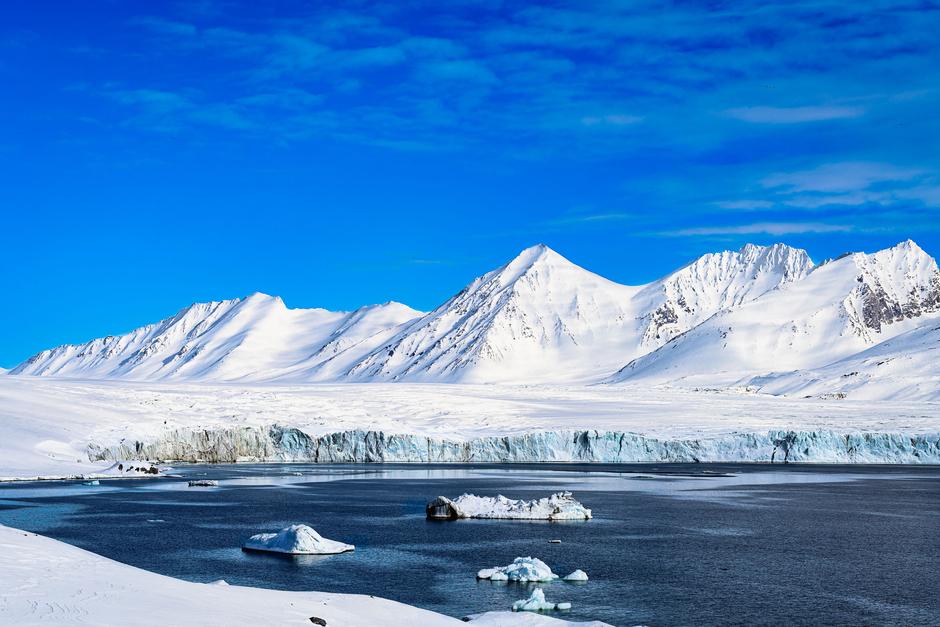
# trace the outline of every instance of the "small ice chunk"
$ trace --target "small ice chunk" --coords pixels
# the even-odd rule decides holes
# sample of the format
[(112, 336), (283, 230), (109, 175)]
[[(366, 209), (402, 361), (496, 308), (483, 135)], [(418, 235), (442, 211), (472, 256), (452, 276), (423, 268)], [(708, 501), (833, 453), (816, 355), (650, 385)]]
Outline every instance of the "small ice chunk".
[(189, 487), (215, 487), (219, 485), (218, 482), (219, 481), (202, 479), (200, 480), (191, 480), (187, 483)]
[(571, 603), (566, 602), (557, 604), (546, 601), (544, 593), (541, 588), (536, 588), (532, 593), (528, 599), (519, 600), (513, 603), (512, 608), (513, 611), (531, 611), (536, 612), (540, 611), (565, 610), (571, 608)]
[(575, 582), (579, 582), (588, 581), (588, 576), (583, 570), (577, 569), (563, 578), (564, 581)]
[(83, 482), (83, 485), (88, 486), (99, 486), (100, 484), (99, 480), (95, 479), (96, 480), (87, 481)]
[(479, 570), (477, 574), (477, 579), (488, 579), (492, 581), (516, 581), (521, 583), (534, 582), (548, 582), (559, 578), (544, 562), (536, 558), (528, 557), (517, 557), (510, 565), (503, 567), (497, 567)]
[(276, 533), (264, 533), (252, 535), (242, 548), (246, 550), (263, 551), (299, 555), (319, 555), (336, 554), (354, 550), (355, 546), (321, 537), (312, 527), (302, 524), (294, 524)]

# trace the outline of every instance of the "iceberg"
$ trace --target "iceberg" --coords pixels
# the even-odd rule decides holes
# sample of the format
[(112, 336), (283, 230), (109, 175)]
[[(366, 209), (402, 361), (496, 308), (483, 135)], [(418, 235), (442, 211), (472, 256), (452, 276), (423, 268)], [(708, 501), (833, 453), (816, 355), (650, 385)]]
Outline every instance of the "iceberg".
[(564, 581), (573, 582), (584, 582), (588, 581), (588, 576), (583, 570), (578, 569), (573, 572), (567, 575), (563, 579)]
[(355, 546), (321, 537), (312, 527), (302, 524), (296, 524), (285, 528), (276, 533), (262, 533), (251, 536), (243, 546), (243, 550), (272, 552), (295, 555), (321, 555), (336, 554), (355, 550)]
[(517, 557), (512, 564), (502, 567), (496, 567), (480, 570), (477, 574), (477, 579), (487, 579), (493, 581), (514, 581), (522, 583), (535, 582), (549, 582), (558, 579), (558, 575), (552, 572), (548, 565), (536, 558), (528, 557)]
[(426, 510), (427, 518), (434, 520), (447, 520), (473, 518), (480, 519), (505, 519), (558, 521), (563, 520), (586, 520), (592, 518), (592, 511), (573, 498), (572, 493), (567, 491), (556, 493), (544, 498), (530, 501), (509, 499), (501, 495), (494, 497), (477, 496), (472, 494), (464, 494), (454, 500), (441, 496), (428, 503)]
[(219, 486), (218, 481), (212, 480), (191, 480), (187, 483), (189, 487), (215, 487)]
[(563, 610), (571, 609), (571, 603), (564, 602), (562, 603), (555, 603), (547, 602), (542, 588), (536, 588), (532, 593), (528, 599), (519, 600), (513, 603), (512, 608), (513, 611), (532, 611), (536, 612), (540, 611)]

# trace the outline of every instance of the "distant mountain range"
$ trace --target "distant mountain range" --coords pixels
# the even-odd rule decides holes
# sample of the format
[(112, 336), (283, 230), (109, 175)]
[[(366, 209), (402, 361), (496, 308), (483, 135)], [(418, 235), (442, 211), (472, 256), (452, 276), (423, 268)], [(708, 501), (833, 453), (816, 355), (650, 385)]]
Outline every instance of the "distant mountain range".
[(125, 334), (45, 350), (12, 369), (8, 374), (98, 379), (303, 382), (388, 381), (553, 384), (561, 383), (664, 384), (704, 387), (742, 387), (777, 394), (873, 398), (940, 398), (940, 272), (934, 260), (910, 240), (873, 254), (853, 253), (815, 266), (805, 251), (781, 244), (708, 254), (652, 283), (635, 287), (617, 284), (576, 265), (542, 244), (526, 249), (506, 265), (481, 276), (429, 314), (392, 302), (347, 312), (287, 308), (280, 298), (257, 294), (242, 299), (191, 305), (172, 317)]

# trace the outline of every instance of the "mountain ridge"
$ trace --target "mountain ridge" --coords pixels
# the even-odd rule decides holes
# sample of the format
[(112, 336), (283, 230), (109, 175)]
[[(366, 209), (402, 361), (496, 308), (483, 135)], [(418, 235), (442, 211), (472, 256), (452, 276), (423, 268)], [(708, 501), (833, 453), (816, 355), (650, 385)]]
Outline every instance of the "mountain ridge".
[(746, 244), (738, 250), (705, 254), (655, 281), (639, 286), (622, 285), (582, 268), (542, 243), (525, 249), (504, 265), (479, 276), (431, 312), (423, 313), (392, 301), (346, 312), (287, 308), (281, 298), (258, 293), (239, 299), (193, 304), (160, 321), (123, 334), (44, 350), (12, 369), (9, 374), (147, 380), (284, 381), (310, 382), (379, 381), (502, 383), (673, 383), (691, 380), (727, 382), (765, 376), (770, 363), (778, 370), (820, 368), (847, 358), (906, 331), (940, 311), (940, 274), (935, 261), (910, 239), (875, 253), (852, 253), (816, 265), (805, 251), (782, 244), (763, 246)]

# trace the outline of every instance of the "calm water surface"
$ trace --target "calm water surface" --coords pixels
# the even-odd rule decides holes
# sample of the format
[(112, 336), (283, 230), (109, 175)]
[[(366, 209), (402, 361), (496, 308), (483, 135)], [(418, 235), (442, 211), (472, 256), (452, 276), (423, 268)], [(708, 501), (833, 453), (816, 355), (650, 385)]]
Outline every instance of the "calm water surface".
[[(95, 488), (76, 481), (0, 485), (0, 523), (38, 532), (135, 566), (192, 581), (226, 580), (230, 583), (291, 590), (319, 590), (380, 595), (454, 616), (507, 607), (529, 594), (533, 586), (475, 580), (477, 569), (510, 563), (517, 555), (540, 557), (562, 576), (580, 567), (592, 578), (587, 584), (543, 584), (548, 600), (572, 602), (573, 610), (562, 613), (573, 620), (599, 619), (616, 625), (801, 624), (867, 624), (938, 625), (940, 619), (940, 468), (698, 465), (326, 466), (296, 465), (181, 466), (180, 477), (103, 481)], [(437, 495), (457, 496), (464, 492), (534, 499), (567, 488), (596, 514), (592, 521), (559, 523), (504, 521), (427, 522), (424, 504)], [(356, 552), (334, 556), (292, 558), (241, 552), (240, 545), (250, 534), (278, 529), (296, 521), (310, 524), (326, 537), (356, 544)], [(219, 488), (188, 488), (190, 478), (220, 479)]]

